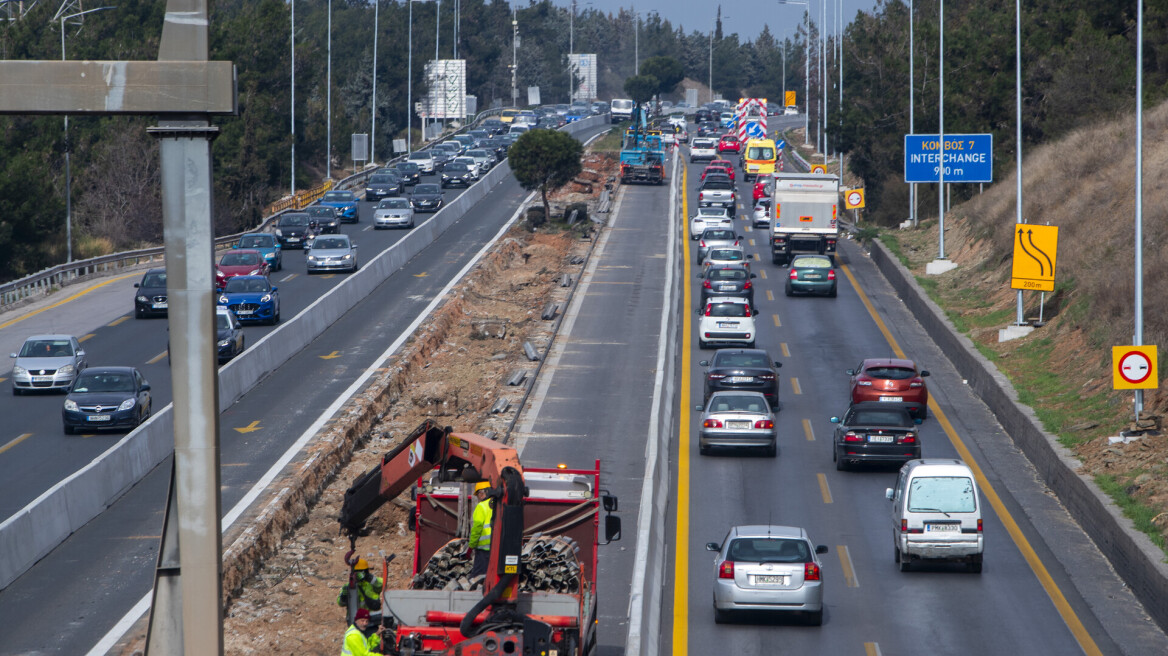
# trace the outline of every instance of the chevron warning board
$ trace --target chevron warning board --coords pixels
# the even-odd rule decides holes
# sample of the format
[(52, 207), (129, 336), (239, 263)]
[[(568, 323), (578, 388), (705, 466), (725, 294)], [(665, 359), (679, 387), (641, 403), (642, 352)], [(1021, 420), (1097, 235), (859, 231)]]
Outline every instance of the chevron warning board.
[(749, 136), (765, 137), (767, 133), (767, 98), (741, 98), (736, 108), (735, 115), (738, 141), (743, 141)]

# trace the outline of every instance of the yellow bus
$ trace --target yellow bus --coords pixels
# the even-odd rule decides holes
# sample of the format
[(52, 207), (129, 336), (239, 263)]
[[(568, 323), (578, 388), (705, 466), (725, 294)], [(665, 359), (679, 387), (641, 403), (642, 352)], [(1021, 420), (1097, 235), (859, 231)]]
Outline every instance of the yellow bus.
[(743, 153), (742, 165), (745, 179), (749, 180), (762, 174), (774, 174), (776, 170), (776, 164), (780, 155), (774, 141), (770, 139), (749, 139), (746, 143)]

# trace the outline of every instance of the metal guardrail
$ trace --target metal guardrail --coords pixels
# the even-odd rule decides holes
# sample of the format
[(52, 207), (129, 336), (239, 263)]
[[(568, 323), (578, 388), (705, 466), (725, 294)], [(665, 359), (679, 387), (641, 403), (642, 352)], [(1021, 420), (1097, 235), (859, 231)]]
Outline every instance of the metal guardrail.
[[(161, 261), (164, 255), (164, 247), (158, 247), (122, 252), (56, 265), (17, 280), (0, 285), (0, 311), (8, 310), (27, 301), (44, 296), (66, 285)], [(365, 169), (334, 183), (330, 180), (317, 187), (279, 201), (268, 208), (269, 214), (254, 228), (242, 232), (215, 238), (216, 248), (222, 248), (237, 240), (244, 234), (267, 230), (279, 215), (289, 210), (306, 207), (334, 187), (344, 189), (363, 183), (377, 168), (403, 160), (405, 156), (397, 156), (380, 165), (370, 164)], [(472, 128), (487, 117), (501, 112), (503, 108), (492, 108), (479, 113), (463, 127), (449, 134), (443, 134), (425, 145), (422, 149)]]

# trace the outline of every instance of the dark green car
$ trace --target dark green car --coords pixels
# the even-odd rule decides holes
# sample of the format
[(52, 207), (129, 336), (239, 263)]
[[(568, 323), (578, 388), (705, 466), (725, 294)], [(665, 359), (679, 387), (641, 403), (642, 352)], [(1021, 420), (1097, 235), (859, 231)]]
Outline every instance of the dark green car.
[(833, 260), (829, 255), (809, 254), (794, 256), (789, 265), (789, 274), (785, 289), (786, 296), (792, 296), (798, 293), (807, 294), (825, 295), (829, 297), (837, 297), (837, 283)]

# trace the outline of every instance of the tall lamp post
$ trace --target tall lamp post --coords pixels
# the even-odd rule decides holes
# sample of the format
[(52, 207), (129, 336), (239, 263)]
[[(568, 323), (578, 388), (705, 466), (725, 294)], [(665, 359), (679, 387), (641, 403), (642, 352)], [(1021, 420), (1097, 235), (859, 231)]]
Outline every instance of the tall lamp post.
[[(326, 174), (325, 179), (331, 179), (331, 15), (331, 0), (328, 2), (327, 39), (327, 53), (326, 98)], [(374, 107), (376, 107), (375, 99), (376, 87), (376, 8), (375, 11), (374, 70)]]
[(412, 7), (415, 2), (425, 2), (429, 0), (408, 0), (409, 5), (407, 30), (408, 36), (407, 95), (407, 153), (412, 153), (412, 115), (414, 110), (412, 100)]
[(793, 0), (779, 0), (779, 5), (797, 5), (806, 7), (805, 12), (805, 23), (806, 27), (805, 46), (805, 109), (804, 113), (805, 117), (805, 139), (804, 146), (810, 145), (809, 136), (809, 129), (810, 97), (809, 88), (810, 70), (809, 66), (810, 60), (810, 13), (809, 0), (801, 2)]
[[(69, 140), (69, 122), (68, 115), (64, 115), (64, 148), (66, 175), (66, 229), (67, 263), (72, 261), (71, 212), (71, 146)], [(61, 44), (61, 57), (62, 61), (66, 60), (65, 45), (65, 21), (91, 13), (116, 8), (112, 6), (106, 6), (55, 17), (59, 20)]]

